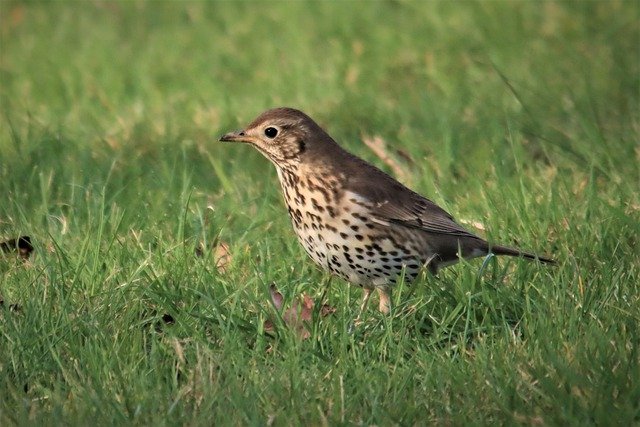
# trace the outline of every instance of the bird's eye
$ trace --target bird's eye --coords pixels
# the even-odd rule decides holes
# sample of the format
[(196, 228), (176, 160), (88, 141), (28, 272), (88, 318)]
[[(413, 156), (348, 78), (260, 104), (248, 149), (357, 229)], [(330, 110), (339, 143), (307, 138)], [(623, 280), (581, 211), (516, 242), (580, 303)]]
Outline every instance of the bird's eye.
[(278, 132), (276, 128), (272, 127), (268, 127), (264, 130), (264, 134), (269, 138), (274, 138), (277, 134)]

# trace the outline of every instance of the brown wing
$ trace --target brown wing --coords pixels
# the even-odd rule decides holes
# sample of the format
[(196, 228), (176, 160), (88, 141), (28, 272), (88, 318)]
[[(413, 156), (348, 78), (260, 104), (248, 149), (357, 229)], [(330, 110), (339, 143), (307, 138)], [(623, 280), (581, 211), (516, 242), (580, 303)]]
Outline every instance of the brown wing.
[(478, 238), (455, 222), (452, 216), (433, 202), (409, 189), (382, 171), (359, 159), (355, 158), (359, 162), (358, 167), (354, 168), (357, 172), (349, 177), (349, 189), (371, 202), (375, 207), (375, 215), (378, 222), (386, 222), (422, 230), (430, 233)]

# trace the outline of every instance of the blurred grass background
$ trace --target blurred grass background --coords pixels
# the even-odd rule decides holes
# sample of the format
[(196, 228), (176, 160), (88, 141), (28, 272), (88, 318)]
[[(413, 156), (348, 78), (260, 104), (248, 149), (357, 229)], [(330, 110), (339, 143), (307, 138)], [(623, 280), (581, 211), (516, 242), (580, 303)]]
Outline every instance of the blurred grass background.
[[(0, 293), (7, 302), (0, 311), (0, 424), (132, 424), (354, 424), (637, 424), (640, 420), (639, 300), (640, 162), (640, 8), (637, 2), (420, 2), (416, 1), (330, 2), (0, 1), (0, 239), (31, 235), (37, 250), (25, 265), (6, 255), (0, 262)], [(302, 342), (282, 326), (274, 339), (262, 332), (263, 319), (277, 315), (268, 302), (267, 284), (275, 281), (289, 301), (304, 291), (319, 298), (326, 280), (297, 246), (282, 204), (273, 167), (253, 149), (216, 143), (218, 135), (246, 124), (264, 109), (284, 105), (304, 109), (348, 149), (389, 171), (361, 141), (365, 136), (381, 136), (399, 162), (398, 149), (409, 156), (406, 182), (460, 218), (483, 223), (490, 239), (553, 255), (561, 262), (554, 268), (505, 259), (483, 274), (477, 262), (449, 268), (438, 278), (396, 293), (398, 310), (391, 319), (370, 312), (367, 324), (350, 336), (347, 332), (360, 292), (335, 279), (326, 298), (339, 310), (331, 318), (314, 318), (311, 339)], [(229, 244), (231, 264), (216, 270), (216, 245), (223, 240)], [(175, 325), (161, 325), (164, 312), (175, 318)], [(8, 309), (8, 302), (21, 305), (19, 314)]]

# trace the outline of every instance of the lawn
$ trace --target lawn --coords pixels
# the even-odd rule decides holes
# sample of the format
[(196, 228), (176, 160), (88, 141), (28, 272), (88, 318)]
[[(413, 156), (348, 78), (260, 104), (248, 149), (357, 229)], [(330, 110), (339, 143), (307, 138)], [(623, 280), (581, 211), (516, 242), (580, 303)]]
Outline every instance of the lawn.
[[(636, 1), (532, 2), (462, 2), (376, 1), (320, 2), (0, 1), (0, 242), (29, 235), (34, 250), (20, 258), (9, 241), (0, 260), (0, 425), (339, 425), (343, 424), (388, 425), (640, 425), (640, 7)], [(252, 147), (217, 143), (220, 134), (244, 126), (264, 109), (282, 105), (304, 109), (346, 148), (400, 178), (488, 239), (555, 257), (555, 267), (511, 258), (465, 261), (394, 292), (394, 311), (387, 317), (370, 307), (362, 325), (350, 331), (362, 291), (316, 269), (297, 242), (288, 219), (273, 166)], [(293, 328), (281, 315), (305, 294), (315, 301), (309, 320)], [(272, 283), (282, 293), (285, 308), (277, 310), (269, 296)], [(377, 137), (387, 145), (382, 156), (363, 142)], [(336, 310), (325, 317), (322, 303)]]

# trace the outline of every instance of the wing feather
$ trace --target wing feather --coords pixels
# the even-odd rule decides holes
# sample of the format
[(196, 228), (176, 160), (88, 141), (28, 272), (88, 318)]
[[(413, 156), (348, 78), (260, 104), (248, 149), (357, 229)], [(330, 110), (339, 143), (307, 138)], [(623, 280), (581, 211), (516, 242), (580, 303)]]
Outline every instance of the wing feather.
[(450, 214), (430, 200), (409, 189), (382, 171), (356, 158), (359, 165), (352, 170), (358, 171), (349, 177), (348, 189), (373, 207), (374, 220), (381, 225), (399, 225), (424, 231), (429, 233), (478, 238), (474, 234), (468, 231), (458, 224)]

